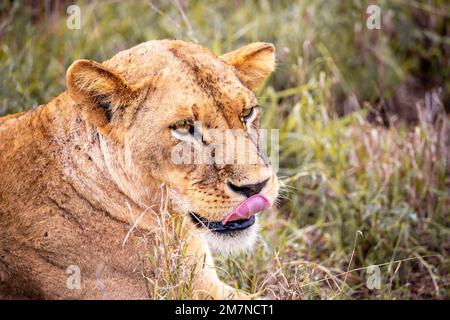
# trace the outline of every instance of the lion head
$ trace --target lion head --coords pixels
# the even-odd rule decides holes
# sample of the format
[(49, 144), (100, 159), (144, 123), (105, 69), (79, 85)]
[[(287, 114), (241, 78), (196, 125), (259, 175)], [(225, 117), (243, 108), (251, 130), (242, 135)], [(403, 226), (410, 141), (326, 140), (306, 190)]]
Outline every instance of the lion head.
[[(252, 90), (264, 81), (274, 69), (274, 46), (267, 43), (254, 43), (218, 57), (208, 50), (198, 45), (181, 41), (163, 40), (144, 43), (118, 54), (102, 64), (86, 60), (76, 60), (67, 71), (68, 92), (86, 120), (98, 130), (102, 149), (112, 178), (122, 191), (138, 204), (150, 206), (158, 199), (161, 185), (166, 185), (172, 197), (173, 210), (189, 214), (196, 229), (204, 232), (211, 247), (223, 251), (231, 251), (251, 245), (256, 239), (258, 224), (254, 215), (225, 224), (221, 223), (240, 204), (251, 196), (263, 195), (272, 205), (278, 194), (278, 182), (274, 171), (259, 149), (258, 134), (260, 114), (256, 98)], [(253, 159), (258, 161), (235, 161), (242, 151), (236, 143), (226, 161), (218, 161), (214, 157), (218, 150), (227, 150), (226, 141), (220, 143), (215, 133), (239, 132), (237, 140), (247, 146), (244, 159)], [(211, 161), (174, 161), (175, 152), (180, 146), (194, 154), (208, 151)]]

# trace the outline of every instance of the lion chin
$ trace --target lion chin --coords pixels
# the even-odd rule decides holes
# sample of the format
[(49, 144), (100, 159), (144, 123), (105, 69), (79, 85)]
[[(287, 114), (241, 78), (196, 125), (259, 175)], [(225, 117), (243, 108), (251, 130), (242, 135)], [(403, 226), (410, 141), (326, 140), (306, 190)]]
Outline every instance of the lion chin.
[(236, 231), (223, 234), (208, 230), (202, 233), (202, 236), (207, 243), (210, 249), (214, 252), (225, 256), (235, 254), (252, 250), (257, 242), (260, 228), (259, 222), (257, 217), (255, 215), (255, 223), (249, 227), (244, 230)]

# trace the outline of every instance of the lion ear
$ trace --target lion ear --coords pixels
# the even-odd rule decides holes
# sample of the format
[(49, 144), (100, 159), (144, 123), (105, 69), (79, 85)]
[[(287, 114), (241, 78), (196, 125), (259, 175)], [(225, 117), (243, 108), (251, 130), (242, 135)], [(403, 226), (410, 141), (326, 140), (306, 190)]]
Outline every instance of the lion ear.
[(258, 43), (252, 43), (243, 47), (220, 56), (223, 61), (229, 65), (233, 66), (236, 70), (237, 75), (240, 79), (248, 88), (253, 89), (260, 85), (271, 73), (275, 67), (275, 47), (269, 43), (256, 42)]
[(118, 74), (104, 66), (96, 62), (87, 60), (76, 60), (69, 68), (66, 75), (66, 80), (69, 93), (73, 100), (81, 105), (84, 112), (92, 122), (99, 126), (104, 126), (112, 120), (117, 111), (127, 106), (136, 97), (137, 92), (127, 84), (124, 78)]

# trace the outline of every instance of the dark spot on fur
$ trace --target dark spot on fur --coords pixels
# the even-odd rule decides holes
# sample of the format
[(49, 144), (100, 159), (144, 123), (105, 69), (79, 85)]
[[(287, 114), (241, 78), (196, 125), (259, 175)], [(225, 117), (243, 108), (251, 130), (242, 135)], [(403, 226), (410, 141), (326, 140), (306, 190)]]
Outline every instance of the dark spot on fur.
[(109, 104), (102, 102), (101, 102), (98, 104), (101, 109), (104, 110), (106, 118), (108, 118), (107, 119), (109, 123), (112, 119), (112, 112)]

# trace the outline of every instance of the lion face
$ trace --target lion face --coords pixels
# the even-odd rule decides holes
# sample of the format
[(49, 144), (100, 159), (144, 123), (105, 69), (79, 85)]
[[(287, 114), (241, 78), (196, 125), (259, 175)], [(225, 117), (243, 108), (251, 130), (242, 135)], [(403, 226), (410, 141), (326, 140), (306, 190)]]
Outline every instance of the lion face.
[(274, 68), (274, 49), (272, 45), (263, 43), (252, 44), (220, 57), (197, 45), (180, 41), (152, 41), (122, 52), (103, 64), (82, 60), (75, 62), (68, 71), (67, 78), (69, 93), (78, 104), (87, 120), (99, 128), (107, 153), (115, 156), (106, 156), (114, 181), (136, 202), (149, 206), (154, 203), (159, 193), (161, 184), (168, 188), (174, 211), (188, 213), (196, 229), (204, 234), (212, 248), (227, 252), (251, 245), (256, 239), (258, 225), (254, 215), (223, 224), (223, 220), (243, 202), (255, 195), (263, 195), (272, 205), (277, 196), (278, 182), (272, 167), (260, 152), (259, 131), (260, 110), (255, 96), (251, 90), (262, 82)]

